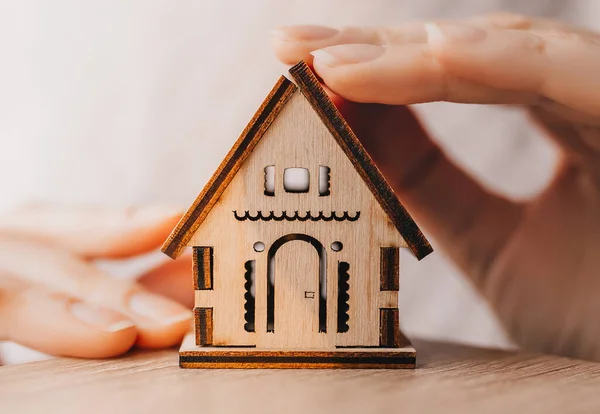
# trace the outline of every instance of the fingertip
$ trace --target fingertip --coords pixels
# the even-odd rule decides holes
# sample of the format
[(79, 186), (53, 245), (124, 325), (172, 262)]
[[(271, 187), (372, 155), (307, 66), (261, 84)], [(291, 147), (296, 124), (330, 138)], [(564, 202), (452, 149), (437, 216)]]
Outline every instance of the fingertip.
[(70, 348), (65, 350), (64, 355), (85, 358), (104, 358), (113, 357), (127, 352), (134, 344), (138, 334), (137, 329), (133, 321), (125, 315), (115, 310), (75, 300), (69, 300), (68, 310), (76, 321), (84, 326), (77, 327), (73, 323), (73, 329)]
[(128, 301), (128, 315), (133, 319), (136, 324), (138, 331), (137, 345), (144, 348), (160, 348), (172, 346), (179, 342), (189, 329), (189, 325), (192, 317), (192, 312), (180, 304), (161, 295), (157, 295), (146, 291), (139, 291), (131, 295)]
[(313, 59), (311, 52), (337, 46), (352, 45), (356, 45), (360, 44), (364, 45), (379, 46), (386, 44), (389, 31), (366, 27), (344, 27), (339, 29), (325, 26), (301, 25), (297, 26), (291, 26), (281, 27), (272, 32), (272, 45), (277, 57), (284, 62), (290, 64), (303, 60), (310, 64)]
[(114, 325), (112, 331), (102, 332), (96, 333), (91, 340), (78, 343), (76, 348), (69, 349), (62, 353), (57, 355), (85, 358), (99, 359), (115, 357), (123, 354), (129, 351), (134, 345), (139, 332), (134, 325), (127, 323), (123, 323), (122, 326)]
[(280, 26), (271, 31), (271, 45), (277, 58), (284, 63), (289, 64), (294, 64), (301, 60), (311, 63), (312, 59), (310, 52), (315, 49), (328, 45), (340, 34), (340, 30), (332, 27), (315, 25), (293, 25), (289, 26)]
[(191, 327), (191, 311), (189, 317), (163, 325), (157, 325), (150, 327), (138, 327), (139, 331), (135, 346), (146, 349), (158, 349), (171, 347), (180, 344), (186, 333), (190, 331)]
[(129, 350), (135, 342), (137, 335), (137, 330), (133, 322), (124, 315), (113, 310), (88, 304), (64, 295), (46, 291), (39, 288), (32, 288), (20, 293), (11, 306), (11, 319), (9, 338), (18, 343), (51, 355), (87, 358), (105, 358), (119, 355)]
[(302, 60), (310, 64), (312, 63), (312, 57), (310, 53), (311, 49), (300, 43), (282, 41), (276, 38), (271, 38), (271, 47), (277, 59), (283, 63), (290, 65), (292, 65)]
[(331, 39), (336, 37), (340, 34), (340, 30), (336, 28), (328, 26), (304, 24), (305, 25), (296, 25), (278, 26), (271, 32), (273, 36), (284, 42), (299, 42), (322, 41)]
[(310, 54), (313, 59), (313, 65), (317, 65), (322, 68), (325, 67), (329, 67), (336, 66), (338, 60), (326, 49), (318, 49), (310, 52)]
[(370, 71), (363, 71), (362, 68), (356, 68), (360, 65), (344, 65), (334, 66), (326, 64), (319, 53), (319, 58), (315, 58), (313, 62), (314, 71), (321, 80), (328, 94), (333, 100), (336, 106), (343, 101), (362, 102), (371, 102), (373, 93), (371, 93), (373, 83), (373, 78), (368, 76), (359, 76)]

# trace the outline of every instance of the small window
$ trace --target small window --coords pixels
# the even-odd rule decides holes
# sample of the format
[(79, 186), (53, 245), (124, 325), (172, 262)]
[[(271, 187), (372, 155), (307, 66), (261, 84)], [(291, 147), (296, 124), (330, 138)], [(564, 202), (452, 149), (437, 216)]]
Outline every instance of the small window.
[(273, 166), (266, 166), (264, 169), (264, 194), (268, 196), (274, 196), (275, 182), (275, 167)]
[(308, 192), (309, 188), (310, 177), (308, 169), (304, 168), (286, 168), (284, 172), (283, 182), (285, 191), (291, 193), (304, 193)]
[(330, 196), (330, 168), (326, 166), (319, 166), (319, 196)]

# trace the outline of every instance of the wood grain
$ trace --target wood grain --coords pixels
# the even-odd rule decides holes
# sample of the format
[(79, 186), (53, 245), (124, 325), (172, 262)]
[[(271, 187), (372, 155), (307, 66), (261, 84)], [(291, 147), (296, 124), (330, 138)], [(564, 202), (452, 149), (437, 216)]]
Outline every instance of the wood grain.
[[(419, 260), (433, 251), (432, 247), (396, 196), (358, 139), (320, 85), (316, 77), (306, 63), (301, 61), (290, 69), (290, 73), (303, 93), (355, 167), (360, 175), (390, 218), (413, 252)], [(237, 173), (242, 164), (282, 109), (296, 88), (288, 79), (281, 77), (216, 171), (163, 245), (162, 251), (173, 258), (179, 257), (182, 250), (209, 213), (214, 205)]]
[(296, 88), (289, 80), (282, 76), (265, 99), (251, 120), (202, 191), (177, 225), (163, 245), (161, 251), (174, 259), (179, 256), (194, 232), (201, 224), (239, 169), (283, 107)]
[(190, 333), (185, 338), (180, 351), (179, 365), (183, 368), (221, 369), (223, 368), (258, 369), (268, 368), (283, 369), (307, 368), (316, 369), (331, 368), (354, 369), (398, 369), (415, 368), (416, 352), (410, 343), (405, 343), (402, 348), (341, 348), (324, 351), (313, 349), (262, 350), (251, 347), (199, 347), (194, 342), (194, 335)]
[(383, 351), (371, 352), (351, 351), (327, 352), (305, 351), (301, 352), (285, 351), (262, 351), (244, 350), (234, 351), (215, 348), (214, 352), (198, 352), (192, 355), (180, 355), (180, 368), (219, 369), (223, 368), (232, 369), (350, 369), (410, 369), (415, 368), (415, 359), (412, 350), (406, 351), (387, 352)]
[[(304, 95), (296, 91), (258, 143), (202, 224), (188, 242), (189, 246), (213, 246), (214, 258), (213, 267), (214, 277), (212, 290), (197, 290), (195, 306), (214, 308), (214, 346), (255, 346), (260, 349), (305, 348), (334, 349), (338, 346), (379, 346), (379, 308), (398, 308), (398, 291), (380, 291), (380, 247), (400, 248), (408, 246), (388, 216)], [(283, 175), (287, 167), (301, 167), (309, 170), (309, 193), (289, 193), (284, 190)], [(342, 261), (348, 264), (348, 291), (343, 292), (348, 328), (338, 332), (338, 266)], [(254, 332), (246, 330), (247, 265), (249, 261), (254, 265)], [(359, 217), (355, 220), (262, 220), (258, 217), (280, 217), (287, 211), (289, 217), (319, 217), (319, 212), (333, 212), (340, 219), (347, 211), (349, 217)], [(267, 274), (273, 270), (275, 298), (274, 332), (268, 332), (269, 310), (269, 287)], [(330, 195), (318, 195), (319, 166), (329, 166)], [(275, 196), (264, 195), (264, 166), (274, 166)], [(327, 292), (325, 329), (321, 329), (319, 296), (321, 288)], [(326, 282), (322, 286), (318, 283), (321, 264)], [(343, 248), (336, 252), (332, 247), (333, 242), (342, 242)], [(253, 246), (257, 241), (264, 244), (263, 251), (256, 251)], [(259, 218), (239, 221), (234, 212), (238, 215)], [(305, 292), (314, 292), (315, 298), (305, 298)], [(282, 330), (286, 330), (286, 340), (282, 339)]]
[(399, 291), (399, 273), (400, 269), (399, 264), (399, 249), (394, 247), (382, 247), (380, 250), (380, 291)]
[[(166, 242), (163, 250), (173, 257), (178, 255), (184, 244), (195, 249), (196, 309), (212, 308), (212, 344), (216, 346), (254, 346), (259, 349), (278, 350), (305, 349), (334, 350), (338, 347), (381, 347), (379, 308), (395, 308), (396, 328), (390, 325), (392, 320), (386, 316), (387, 341), (397, 347), (398, 325), (398, 247), (410, 247), (419, 259), (431, 252), (431, 246), (399, 202), (389, 186), (306, 64), (300, 63), (289, 70), (298, 84), (298, 88), (281, 78), (217, 171)], [(308, 181), (296, 190), (289, 187), (284, 178), (295, 171)], [(344, 275), (348, 281), (338, 299), (338, 268), (341, 262), (350, 270)], [(326, 192), (319, 189), (319, 176), (325, 169), (328, 180)], [(211, 250), (197, 246), (213, 246)]]
[(289, 349), (284, 351), (274, 350), (264, 350), (251, 347), (200, 347), (194, 344), (194, 335), (190, 333), (185, 338), (179, 352), (179, 365), (183, 368), (245, 368), (251, 368), (255, 369), (264, 368), (329, 368), (378, 369), (384, 368), (391, 369), (414, 368), (417, 354), (414, 348), (410, 343), (406, 343), (403, 348), (341, 348), (324, 351), (313, 349)]
[(194, 310), (194, 320), (195, 344), (199, 346), (205, 346), (213, 344), (213, 309), (204, 307), (196, 307)]
[(0, 413), (118, 414), (141, 413), (151, 414), (176, 413), (184, 414), (236, 412), (270, 414), (338, 413), (353, 414), (381, 412), (465, 414), (546, 413), (600, 413), (600, 364), (572, 359), (521, 352), (496, 350), (422, 341), (414, 341), (419, 354), (416, 370), (183, 370), (178, 367), (178, 354), (176, 350), (132, 353), (121, 358), (106, 360), (59, 359), (0, 368)]
[(194, 290), (209, 290), (213, 288), (213, 247), (202, 247), (196, 246), (193, 248), (192, 265), (194, 280)]
[[(275, 287), (274, 298), (274, 314), (275, 318), (270, 340), (270, 346), (274, 348), (288, 348), (292, 347), (313, 348), (322, 348), (327, 347), (328, 336), (323, 332), (319, 332), (319, 257), (313, 246), (301, 240), (293, 240), (282, 245), (275, 256), (274, 269)], [(306, 296), (306, 292), (312, 292), (312, 299)], [(285, 282), (285, 278), (290, 280)]]
[(399, 325), (399, 310), (396, 308), (382, 308), (380, 311), (380, 341), (379, 345), (382, 347), (393, 348), (400, 348), (401, 337)]

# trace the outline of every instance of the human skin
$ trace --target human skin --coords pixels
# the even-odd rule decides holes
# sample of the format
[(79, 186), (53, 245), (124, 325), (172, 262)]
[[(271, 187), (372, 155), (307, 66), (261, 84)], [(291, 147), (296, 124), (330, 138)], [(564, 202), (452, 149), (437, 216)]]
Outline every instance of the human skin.
[(156, 250), (165, 239), (182, 214), (178, 209), (155, 207), (124, 209), (81, 208), (31, 204), (0, 217), (0, 340), (11, 340), (48, 354), (92, 358), (112, 357), (127, 351), (134, 345), (144, 348), (160, 348), (176, 345), (189, 329), (193, 292), (189, 275), (189, 258), (160, 264), (139, 277), (137, 281), (113, 278), (97, 267), (94, 261), (98, 259), (125, 259)]
[[(289, 64), (306, 59), (332, 91), (334, 100), (407, 208), (446, 253), (456, 262), (491, 305), (513, 339), (526, 349), (600, 360), (600, 328), (595, 319), (599, 311), (600, 237), (600, 56), (599, 34), (555, 22), (510, 15), (496, 15), (436, 24), (413, 23), (391, 28), (328, 28), (309, 26), (283, 27), (274, 32), (273, 46), (277, 57)], [(113, 278), (94, 265), (96, 259), (130, 258), (157, 249), (181, 216), (181, 211), (152, 207), (124, 210), (39, 205), (22, 208), (0, 217), (0, 340), (12, 340), (50, 354), (95, 358), (115, 356), (135, 345), (146, 349), (176, 345), (189, 327), (192, 288), (189, 276), (189, 257), (161, 264), (131, 282)], [(520, 204), (490, 192), (448, 160), (405, 105), (440, 100), (465, 103), (522, 105), (562, 150), (561, 163), (551, 184), (535, 198)]]
[[(318, 26), (291, 26), (278, 28), (273, 35), (273, 46), (276, 56), (285, 63), (292, 64), (302, 59), (312, 64), (338, 106), (396, 193), (416, 220), (459, 267), (490, 304), (512, 339), (525, 349), (595, 360), (600, 360), (600, 268), (600, 98), (600, 35), (584, 29), (567, 26), (563, 23), (507, 14), (497, 14), (461, 20), (430, 23), (417, 22), (393, 27), (365, 27), (333, 28)], [(536, 197), (525, 202), (516, 202), (488, 190), (446, 157), (406, 105), (433, 101), (520, 105), (560, 148), (560, 163), (550, 184)]]

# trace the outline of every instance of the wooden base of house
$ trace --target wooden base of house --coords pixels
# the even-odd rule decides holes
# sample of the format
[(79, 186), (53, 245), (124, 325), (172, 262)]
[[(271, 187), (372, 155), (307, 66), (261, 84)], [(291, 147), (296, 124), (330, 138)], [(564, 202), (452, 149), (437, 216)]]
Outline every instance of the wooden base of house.
[(242, 369), (291, 369), (304, 368), (327, 369), (411, 369), (416, 367), (416, 352), (413, 346), (409, 343), (401, 348), (338, 348), (334, 350), (284, 350), (286, 351), (258, 349), (250, 347), (223, 347), (201, 346), (195, 345), (194, 333), (190, 333), (185, 338), (180, 349), (180, 368), (217, 369), (235, 368)]

